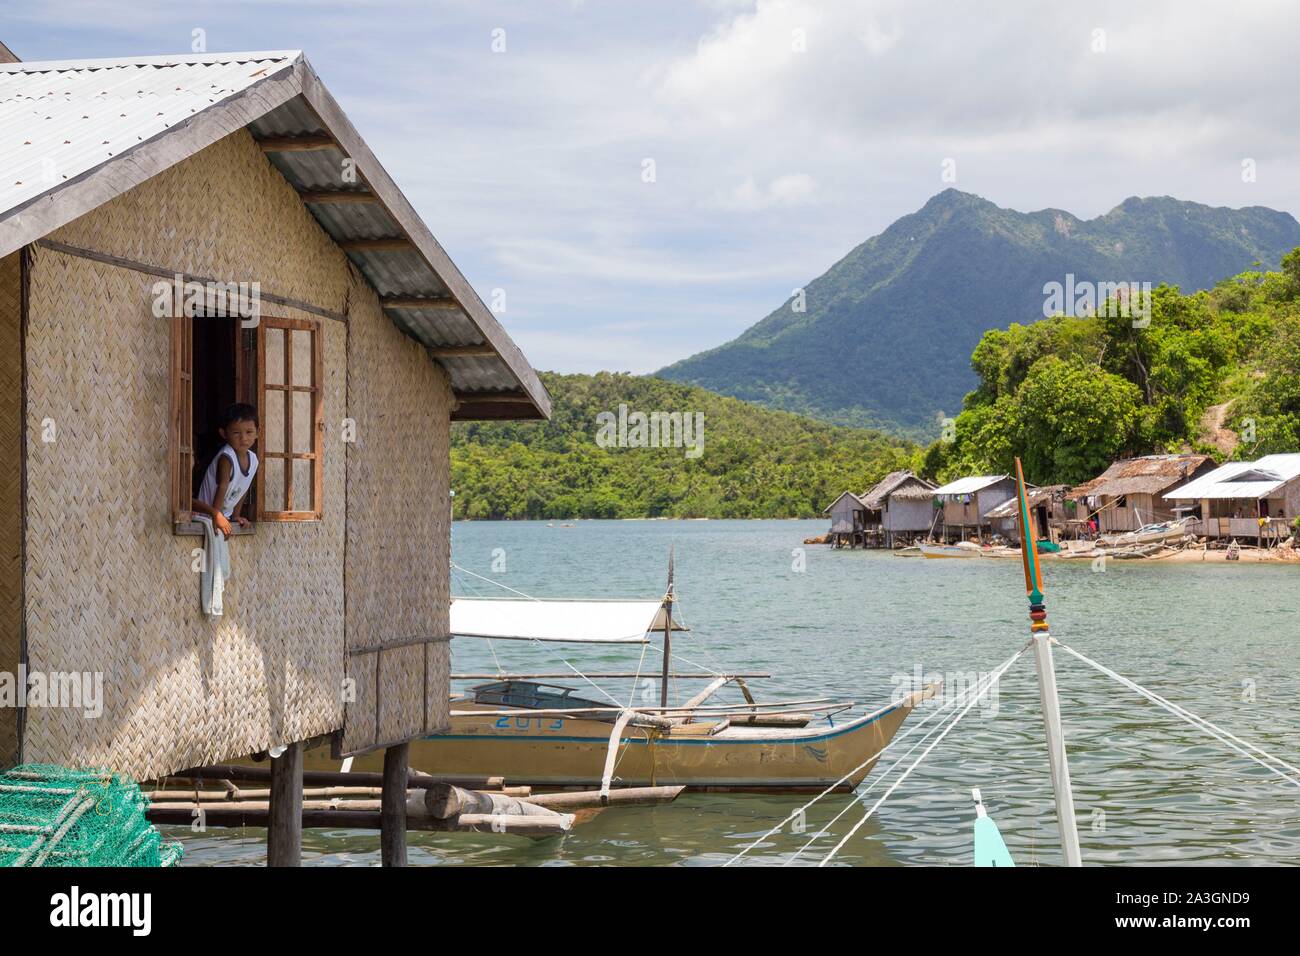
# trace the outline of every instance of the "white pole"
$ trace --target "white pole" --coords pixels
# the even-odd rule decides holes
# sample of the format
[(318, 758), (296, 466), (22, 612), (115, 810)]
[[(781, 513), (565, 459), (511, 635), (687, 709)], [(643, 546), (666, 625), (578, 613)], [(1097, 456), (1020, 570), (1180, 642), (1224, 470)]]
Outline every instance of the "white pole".
[(1015, 461), (1018, 511), (1022, 533), (1021, 549), (1031, 621), (1031, 638), (1034, 645), (1040, 692), (1040, 700), (1045, 724), (1050, 769), (1061, 841), (1066, 865), (1074, 868), (1082, 865), (1068, 766), (1060, 717), (1059, 702), (1051, 651), (1051, 640), (1043, 598), (1041, 572), (1036, 546), (1033, 515), (1029, 505), (1021, 460), (1017, 457)]
[(1041, 631), (1033, 635), (1041, 704), (1046, 731), (1051, 777), (1054, 792), (1057, 817), (1066, 866), (1082, 867), (1081, 855), (1067, 759), (1061, 723), (1058, 697), (1049, 632)]

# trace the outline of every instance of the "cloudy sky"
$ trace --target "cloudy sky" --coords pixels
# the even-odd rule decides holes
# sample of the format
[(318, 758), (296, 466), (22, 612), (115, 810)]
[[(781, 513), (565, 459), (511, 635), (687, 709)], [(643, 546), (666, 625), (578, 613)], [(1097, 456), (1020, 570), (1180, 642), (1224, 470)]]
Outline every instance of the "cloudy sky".
[(138, 0), (43, 0), (0, 9), (0, 38), (23, 60), (175, 53), (190, 50), (198, 29), (208, 51), (302, 49), (367, 141), (483, 297), (506, 290), (504, 322), (537, 367), (564, 371), (651, 370), (734, 337), (858, 244), (950, 184), (1023, 212), (1052, 206), (1093, 218), (1132, 195), (1168, 195), (1215, 205), (1264, 205), (1300, 214), (1300, 59), (1295, 53), (1300, 11), (1284, 3), (1119, 2), (804, 0), (471, 0), (182, 3)]

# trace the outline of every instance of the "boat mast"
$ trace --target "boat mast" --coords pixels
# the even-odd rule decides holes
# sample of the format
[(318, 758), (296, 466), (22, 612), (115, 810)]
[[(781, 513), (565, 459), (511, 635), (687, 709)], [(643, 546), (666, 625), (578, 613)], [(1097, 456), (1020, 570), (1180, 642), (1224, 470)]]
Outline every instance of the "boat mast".
[(670, 545), (667, 586), (663, 604), (664, 616), (663, 665), (661, 687), (661, 707), (667, 707), (668, 703), (670, 668), (670, 654), (672, 619), (672, 607), (674, 599), (674, 557), (673, 546)]
[(1056, 811), (1066, 866), (1081, 866), (1081, 856), (1067, 760), (1060, 718), (1059, 701), (1052, 658), (1051, 639), (1043, 598), (1043, 587), (1037, 552), (1033, 516), (1029, 509), (1021, 460), (1016, 457), (1016, 485), (1021, 527), (1022, 560), (1031, 621), (1031, 637), (1034, 645), (1042, 709), (1045, 725)]

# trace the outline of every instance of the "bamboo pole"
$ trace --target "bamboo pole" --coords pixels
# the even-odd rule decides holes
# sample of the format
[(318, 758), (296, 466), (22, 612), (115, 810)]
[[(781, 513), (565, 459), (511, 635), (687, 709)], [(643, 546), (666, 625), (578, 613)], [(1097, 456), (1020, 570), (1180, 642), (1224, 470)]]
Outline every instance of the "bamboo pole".
[(657, 715), (683, 716), (694, 714), (716, 715), (736, 712), (748, 714), (764, 710), (809, 705), (810, 709), (845, 706), (853, 706), (854, 702), (835, 702), (829, 697), (814, 698), (758, 703), (704, 705), (693, 707), (642, 707), (626, 708), (618, 706), (570, 708), (523, 708), (492, 710), (451, 710), (450, 716), (559, 716), (583, 714), (616, 714), (630, 709), (642, 718)]
[[(518, 809), (522, 803), (558, 812), (614, 806), (652, 805), (673, 802), (685, 789), (685, 785), (615, 788), (603, 799), (600, 791), (569, 791), (533, 795), (512, 800), (498, 799), (504, 795), (469, 791), (450, 785), (440, 785), (432, 790), (407, 790), (408, 811), (412, 801), (419, 801), (435, 819), (450, 819), (465, 813), (509, 812), (527, 814), (531, 811)], [(166, 794), (167, 799), (152, 798), (149, 809), (164, 814), (182, 814), (185, 822), (190, 822), (195, 810), (208, 814), (219, 813), (266, 814), (269, 810), (269, 802), (265, 800), (234, 801), (217, 799), (184, 799), (185, 794)], [(304, 818), (315, 812), (336, 810), (356, 814), (382, 812), (382, 800), (377, 797), (351, 800), (303, 800)], [(410, 813), (407, 820), (418, 820), (422, 813)]]
[[(531, 680), (557, 678), (571, 678), (575, 675), (571, 672), (511, 673), (454, 673), (449, 676), (453, 680)], [(713, 680), (720, 676), (726, 676), (730, 679), (744, 678), (757, 679), (764, 679), (773, 677), (770, 673), (737, 673), (725, 675), (719, 675), (709, 672), (700, 673), (692, 672), (672, 672), (669, 676), (673, 679), (688, 679)], [(587, 677), (597, 679), (637, 678), (645, 676), (644, 672), (602, 672), (590, 673), (584, 672)]]
[[(197, 790), (193, 787), (181, 788), (158, 788), (144, 793), (154, 801), (164, 801), (169, 798), (190, 799), (197, 797), (200, 802), (223, 802), (231, 804), (269, 799), (270, 789)], [(309, 788), (303, 790), (303, 800), (381, 799), (383, 787), (343, 787)], [(518, 798), (531, 796), (532, 788), (528, 786), (499, 787), (492, 791)]]
[(553, 809), (572, 810), (594, 808), (605, 806), (624, 806), (649, 805), (672, 802), (685, 790), (685, 785), (611, 789), (604, 799), (599, 791), (576, 791), (535, 795), (525, 798), (525, 802)]
[[(271, 767), (218, 764), (206, 767), (192, 768), (180, 771), (162, 779), (169, 780), (185, 779), (194, 780), (222, 780), (252, 782), (269, 782), (272, 778)], [(342, 786), (359, 785), (381, 787), (383, 783), (383, 773), (364, 771), (344, 772), (340, 771), (304, 770), (302, 774), (302, 782), (309, 785), (328, 786)], [(407, 783), (407, 787), (426, 787), (438, 782), (454, 782), (461, 786), (485, 788), (499, 788), (504, 785), (504, 777), (445, 777), (432, 775), (416, 770), (411, 770)]]
[[(575, 819), (573, 815), (555, 813), (548, 817), (510, 814), (466, 814), (454, 819), (444, 820), (428, 817), (407, 820), (409, 829), (422, 831), (491, 832), (539, 838), (561, 835), (570, 829)], [(332, 808), (304, 809), (300, 825), (311, 828), (381, 829), (381, 811)], [(204, 824), (211, 826), (234, 827), (269, 827), (270, 817), (268, 810), (254, 807), (225, 805), (204, 810)], [(192, 806), (150, 807), (146, 814), (153, 824), (191, 825), (194, 819)], [(599, 811), (585, 810), (586, 815)]]

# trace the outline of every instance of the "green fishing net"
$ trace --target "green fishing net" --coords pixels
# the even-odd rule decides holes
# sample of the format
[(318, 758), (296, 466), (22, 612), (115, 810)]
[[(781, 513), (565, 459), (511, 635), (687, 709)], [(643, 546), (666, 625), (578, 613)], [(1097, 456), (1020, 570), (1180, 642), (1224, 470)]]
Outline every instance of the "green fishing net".
[(180, 843), (163, 844), (158, 830), (146, 820), (147, 802), (135, 782), (107, 771), (74, 770), (54, 765), (24, 764), (0, 775), (0, 866), (100, 866), (153, 867), (174, 865), (183, 854)]

